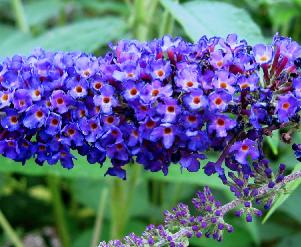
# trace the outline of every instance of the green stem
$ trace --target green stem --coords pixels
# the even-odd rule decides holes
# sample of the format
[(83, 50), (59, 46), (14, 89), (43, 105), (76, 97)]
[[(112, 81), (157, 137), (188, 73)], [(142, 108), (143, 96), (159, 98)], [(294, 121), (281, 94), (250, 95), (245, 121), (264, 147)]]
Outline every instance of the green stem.
[(126, 202), (125, 182), (118, 178), (113, 178), (113, 183), (111, 189), (111, 215), (112, 213), (111, 222), (111, 239), (120, 239), (123, 235), (124, 228), (125, 222), (125, 217), (124, 217)]
[(91, 247), (95, 247), (98, 245), (101, 235), (102, 228), (104, 215), (104, 211), (105, 209), (108, 192), (107, 188), (104, 188), (101, 192), (96, 218), (94, 227), (92, 240), (91, 243)]
[(173, 18), (167, 10), (166, 9), (163, 15), (163, 19), (162, 24), (160, 27), (159, 33), (159, 37), (161, 37), (167, 34), (173, 35), (172, 34), (174, 26), (174, 20)]
[(112, 199), (111, 204), (112, 215), (111, 220), (112, 223), (111, 228), (111, 239), (119, 239), (123, 236), (125, 228), (129, 220), (130, 216), (130, 210), (132, 203), (133, 197), (135, 193), (135, 190), (138, 184), (138, 180), (140, 176), (141, 170), (141, 166), (137, 165), (133, 165), (129, 171), (129, 179), (123, 182), (120, 178), (115, 178), (112, 185), (111, 198)]
[(60, 186), (60, 183), (59, 178), (55, 176), (48, 176), (47, 179), (48, 184), (52, 197), (53, 208), (55, 221), (59, 236), (63, 246), (66, 247), (70, 247), (70, 239), (66, 222), (65, 217), (63, 202), (61, 196), (59, 184)]
[(9, 223), (5, 216), (0, 209), (0, 225), (11, 241), (14, 245), (16, 247), (24, 247), (24, 246), (22, 242), (19, 238), (17, 234)]
[(144, 0), (136, 0), (135, 3), (135, 19), (134, 24), (135, 28), (134, 32), (135, 37), (141, 41), (146, 41), (148, 36), (148, 30), (146, 20), (146, 1)]
[(21, 0), (11, 0), (12, 7), (14, 12), (15, 16), (16, 23), (19, 28), (22, 32), (28, 33), (30, 30), (27, 22), (23, 5)]

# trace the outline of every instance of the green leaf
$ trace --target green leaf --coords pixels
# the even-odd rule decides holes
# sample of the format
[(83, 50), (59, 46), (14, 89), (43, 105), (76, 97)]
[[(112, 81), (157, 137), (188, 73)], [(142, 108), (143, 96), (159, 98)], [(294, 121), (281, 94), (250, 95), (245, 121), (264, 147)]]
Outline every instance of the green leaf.
[(24, 9), (27, 21), (30, 26), (40, 25), (43, 24), (52, 18), (57, 18), (64, 6), (63, 2), (58, 0), (40, 0), (38, 1), (31, 1), (25, 4), (24, 5)]
[(98, 179), (93, 180), (85, 178), (75, 179), (71, 181), (71, 190), (73, 194), (76, 201), (92, 209), (96, 212), (97, 211), (101, 193), (104, 188), (107, 188), (107, 184), (105, 180), (104, 181), (102, 176)]
[(294, 235), (290, 235), (286, 237), (283, 239), (282, 240), (278, 245), (275, 246), (278, 247), (298, 247), (300, 246), (301, 238), (301, 234), (296, 234)]
[[(273, 206), (271, 208), (264, 218), (262, 222), (263, 223), (265, 223), (268, 219), (288, 198), (292, 192), (296, 189), (297, 189), (301, 182), (301, 178), (298, 179), (289, 183), (285, 186), (287, 193), (280, 193), (277, 198), (274, 202)], [(293, 171), (293, 172), (297, 171), (301, 169), (301, 163), (298, 163)]]
[(16, 173), (33, 176), (57, 175), (58, 176), (72, 178), (83, 178), (98, 179), (103, 177), (107, 167), (109, 166), (110, 162), (109, 160), (106, 161), (103, 168), (100, 168), (99, 165), (93, 165), (89, 164), (84, 157), (77, 155), (78, 160), (75, 160), (75, 167), (69, 170), (64, 168), (59, 164), (53, 165), (49, 165), (46, 163), (42, 166), (37, 165), (33, 159), (30, 159), (23, 167), (21, 164), (9, 159), (2, 156), (0, 158), (0, 172), (7, 173)]
[(127, 15), (131, 12), (130, 11), (128, 7), (125, 3), (110, 1), (92, 1), (82, 0), (77, 2), (84, 8), (94, 13), (103, 14), (114, 13), (118, 14)]
[(273, 132), (272, 136), (268, 136), (267, 135), (266, 140), (270, 147), (272, 152), (273, 152), (274, 155), (278, 155), (278, 150), (279, 146), (280, 138), (279, 130), (277, 130)]
[(230, 33), (234, 33), (238, 34), (240, 38), (244, 38), (251, 44), (255, 44), (264, 40), (259, 27), (254, 22), (246, 11), (227, 3), (214, 1), (192, 1), (184, 4), (180, 4), (170, 0), (161, 0), (162, 4), (181, 25), (189, 37), (194, 41), (196, 41), (204, 35), (225, 37)]
[(0, 57), (10, 56), (19, 53), (26, 55), (30, 54), (34, 48), (40, 47), (48, 50), (57, 51), (73, 51), (92, 52), (96, 49), (107, 44), (109, 42), (123, 36), (126, 29), (126, 23), (121, 19), (110, 17), (99, 19), (87, 19), (61, 27), (55, 28), (35, 38), (29, 38), (24, 40), (24, 36), (20, 36), (20, 33), (14, 34), (18, 37), (12, 37), (12, 34), (9, 38), (2, 41), (0, 48)]
[(228, 188), (221, 181), (216, 174), (209, 177), (201, 170), (198, 172), (189, 172), (186, 170), (181, 171), (180, 166), (178, 165), (173, 165), (169, 167), (169, 171), (167, 176), (166, 176), (161, 172), (148, 172), (146, 175), (147, 178), (154, 180), (167, 182), (178, 183), (193, 184), (202, 186), (207, 185), (211, 188), (226, 190)]

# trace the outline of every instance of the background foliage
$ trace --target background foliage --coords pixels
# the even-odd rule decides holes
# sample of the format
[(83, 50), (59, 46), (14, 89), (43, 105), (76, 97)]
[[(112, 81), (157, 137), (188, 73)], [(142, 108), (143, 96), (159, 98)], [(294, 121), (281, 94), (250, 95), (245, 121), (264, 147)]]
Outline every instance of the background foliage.
[[(128, 165), (129, 179), (125, 182), (109, 177), (104, 177), (105, 165), (102, 169), (96, 165), (90, 165), (82, 158), (78, 156), (75, 167), (69, 171), (65, 170), (58, 164), (53, 166), (45, 165), (41, 167), (30, 161), (24, 167), (2, 157), (0, 159), (0, 209), (21, 238), (25, 246), (35, 247), (56, 246), (76, 247), (93, 246), (100, 239), (107, 240), (113, 237), (118, 237), (133, 230), (139, 234), (148, 223), (161, 223), (162, 209), (169, 209), (179, 201), (189, 202), (196, 190), (205, 185), (211, 186), (222, 201), (228, 201), (233, 197), (216, 177), (207, 177), (200, 172), (196, 173), (181, 172), (178, 166), (172, 166), (167, 177), (160, 173), (145, 173), (137, 166)], [(291, 36), (299, 42), (301, 38), (301, 0), (240, 0), (212, 1), (134, 0), (115, 1), (105, 0), (10, 0), (0, 0), (0, 60), (18, 53), (29, 54), (35, 47), (42, 47), (49, 50), (78, 50), (101, 55), (107, 48), (107, 43), (124, 38), (134, 38), (145, 40), (160, 37), (164, 34), (180, 35), (189, 40), (197, 41), (204, 34), (211, 36), (216, 35), (225, 37), (229, 33), (238, 33), (240, 37), (248, 40), (252, 44), (260, 42), (271, 42), (272, 35), (279, 31), (282, 35)], [(301, 236), (300, 189), (296, 189), (300, 180), (286, 188), (288, 192), (279, 199), (264, 221), (269, 218), (263, 225), (261, 220), (247, 224), (241, 220), (230, 216), (230, 220), (236, 227), (234, 233), (227, 235), (221, 244), (205, 239), (194, 239), (190, 246), (219, 246), (228, 247), (263, 246), (300, 246)], [(272, 137), (266, 140), (266, 151), (275, 164), (284, 161), (292, 170), (296, 162), (289, 148), (279, 142), (279, 133), (275, 133)], [(7, 235), (0, 228), (0, 246), (12, 246)], [(210, 159), (217, 159), (216, 154), (210, 154)]]

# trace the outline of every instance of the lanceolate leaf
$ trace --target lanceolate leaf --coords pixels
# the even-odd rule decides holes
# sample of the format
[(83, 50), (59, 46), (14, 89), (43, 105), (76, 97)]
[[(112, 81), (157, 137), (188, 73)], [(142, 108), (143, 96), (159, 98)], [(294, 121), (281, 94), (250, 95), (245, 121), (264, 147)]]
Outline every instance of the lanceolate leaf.
[[(110, 17), (99, 19), (88, 19), (65, 26), (53, 29), (35, 38), (28, 40), (19, 39), (15, 40), (10, 36), (7, 41), (5, 39), (1, 41), (0, 52), (0, 59), (6, 56), (9, 56), (20, 53), (25, 55), (30, 53), (35, 48), (40, 47), (48, 50), (57, 51), (74, 51), (91, 52), (113, 40), (120, 38), (124, 33), (126, 29), (126, 23), (121, 19)], [(13, 44), (10, 42), (13, 41)]]
[[(290, 183), (285, 187), (286, 191), (286, 193), (280, 193), (278, 197), (275, 201), (272, 207), (269, 211), (264, 218), (262, 222), (265, 223), (268, 219), (278, 208), (280, 206), (285, 202), (293, 191), (300, 185), (301, 181), (301, 179), (297, 179)], [(301, 169), (301, 164), (299, 163), (292, 172), (297, 171)]]
[(252, 44), (262, 42), (263, 38), (260, 29), (254, 22), (246, 11), (227, 3), (214, 1), (194, 1), (183, 4), (177, 3), (171, 0), (161, 0), (161, 3), (182, 26), (187, 34), (193, 41), (197, 41), (202, 35), (226, 37), (230, 33), (237, 33), (240, 37), (248, 40)]

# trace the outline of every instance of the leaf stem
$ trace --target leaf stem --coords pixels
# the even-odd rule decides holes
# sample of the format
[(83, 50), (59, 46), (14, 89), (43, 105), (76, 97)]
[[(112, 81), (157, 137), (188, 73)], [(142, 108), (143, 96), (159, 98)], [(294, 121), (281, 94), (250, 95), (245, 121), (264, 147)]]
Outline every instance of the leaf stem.
[(1, 210), (0, 208), (0, 225), (11, 241), (14, 245), (14, 246), (19, 247), (24, 247), (23, 243), (22, 242), (18, 236), (17, 234), (9, 223), (5, 216)]
[(21, 0), (11, 0), (11, 4), (15, 15), (15, 20), (17, 25), (21, 31), (25, 33), (29, 33), (30, 30), (27, 22), (23, 5)]
[(48, 178), (47, 176), (47, 181), (52, 197), (53, 209), (55, 221), (59, 236), (63, 246), (66, 247), (70, 247), (70, 238), (67, 226), (67, 223), (65, 219), (65, 215), (63, 202), (61, 196), (60, 189), (59, 184), (60, 186), (60, 181), (58, 177), (54, 176), (49, 176)]

